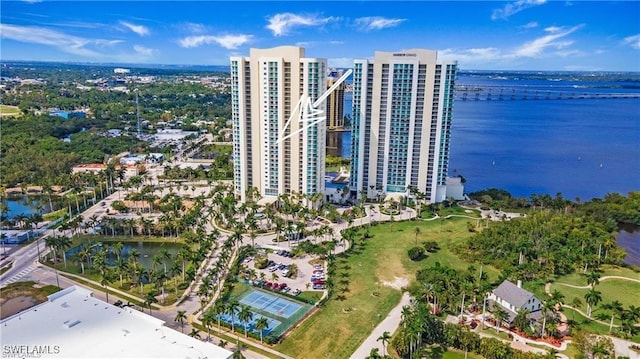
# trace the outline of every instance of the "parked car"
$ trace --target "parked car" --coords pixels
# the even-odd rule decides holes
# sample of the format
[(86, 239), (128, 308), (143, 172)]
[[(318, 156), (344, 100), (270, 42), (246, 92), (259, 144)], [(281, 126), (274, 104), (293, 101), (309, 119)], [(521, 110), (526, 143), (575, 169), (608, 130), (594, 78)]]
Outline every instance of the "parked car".
[(325, 289), (325, 285), (321, 284), (314, 284), (313, 287), (314, 290), (320, 290)]
[(294, 295), (298, 295), (302, 292), (301, 291), (300, 289), (296, 289), (291, 293)]

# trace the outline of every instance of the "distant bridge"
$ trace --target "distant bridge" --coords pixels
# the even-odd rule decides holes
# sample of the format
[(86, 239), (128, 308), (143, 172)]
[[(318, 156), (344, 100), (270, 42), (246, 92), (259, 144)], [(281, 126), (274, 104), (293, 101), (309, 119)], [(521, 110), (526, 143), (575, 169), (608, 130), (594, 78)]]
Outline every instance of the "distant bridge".
[(547, 90), (524, 88), (516, 88), (512, 87), (506, 88), (502, 87), (477, 87), (457, 86), (455, 94), (455, 100), (485, 101), (490, 100), (558, 100), (581, 99), (636, 99), (640, 98), (640, 93), (605, 93), (587, 92), (570, 89), (560, 91), (556, 90)]

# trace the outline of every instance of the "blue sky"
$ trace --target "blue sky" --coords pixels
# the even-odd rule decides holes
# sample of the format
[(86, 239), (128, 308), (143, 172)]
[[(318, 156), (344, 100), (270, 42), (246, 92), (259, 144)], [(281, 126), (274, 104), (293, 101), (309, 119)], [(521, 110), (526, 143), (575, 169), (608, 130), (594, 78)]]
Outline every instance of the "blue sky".
[(383, 1), (291, 2), (206, 1), (188, 2), (150, 1), (13, 1), (1, 0), (0, 51), (2, 60), (23, 60), (176, 64), (227, 65), (231, 56), (248, 54), (250, 48), (266, 48), (283, 45), (305, 46), (307, 57), (328, 58), (330, 66), (349, 67), (354, 58), (372, 58), (375, 51), (395, 51), (413, 48), (438, 49), (440, 58), (458, 61), (461, 69), (510, 70), (565, 70), (640, 71), (640, 1), (566, 1), (520, 0), (508, 2), (492, 1), (429, 1), (389, 2)]

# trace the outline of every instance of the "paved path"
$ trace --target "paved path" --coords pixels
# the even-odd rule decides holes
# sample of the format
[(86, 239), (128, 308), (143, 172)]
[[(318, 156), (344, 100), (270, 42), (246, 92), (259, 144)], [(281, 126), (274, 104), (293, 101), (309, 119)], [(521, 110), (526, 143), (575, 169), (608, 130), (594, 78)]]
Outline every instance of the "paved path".
[(382, 342), (377, 340), (386, 330), (391, 334), (393, 334), (400, 323), (401, 319), (402, 308), (410, 303), (410, 298), (409, 294), (405, 292), (402, 297), (399, 304), (391, 310), (391, 311), (387, 316), (373, 331), (365, 340), (355, 352), (351, 355), (350, 359), (362, 359), (367, 357), (373, 348), (378, 348), (380, 354), (384, 354), (383, 349)]

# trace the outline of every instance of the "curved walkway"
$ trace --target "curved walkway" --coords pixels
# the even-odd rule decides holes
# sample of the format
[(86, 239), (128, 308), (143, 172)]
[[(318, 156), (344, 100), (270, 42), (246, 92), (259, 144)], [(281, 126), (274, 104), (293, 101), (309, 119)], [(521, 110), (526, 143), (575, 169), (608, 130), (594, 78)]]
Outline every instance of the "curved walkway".
[(382, 336), (384, 332), (388, 332), (392, 335), (400, 324), (402, 311), (403, 307), (410, 303), (410, 298), (409, 294), (405, 292), (402, 297), (398, 305), (394, 307), (384, 320), (380, 323), (364, 341), (356, 351), (351, 355), (350, 359), (359, 359), (366, 358), (369, 354), (372, 348), (378, 348), (380, 354), (386, 354), (383, 350), (384, 348), (381, 341), (377, 339)]

